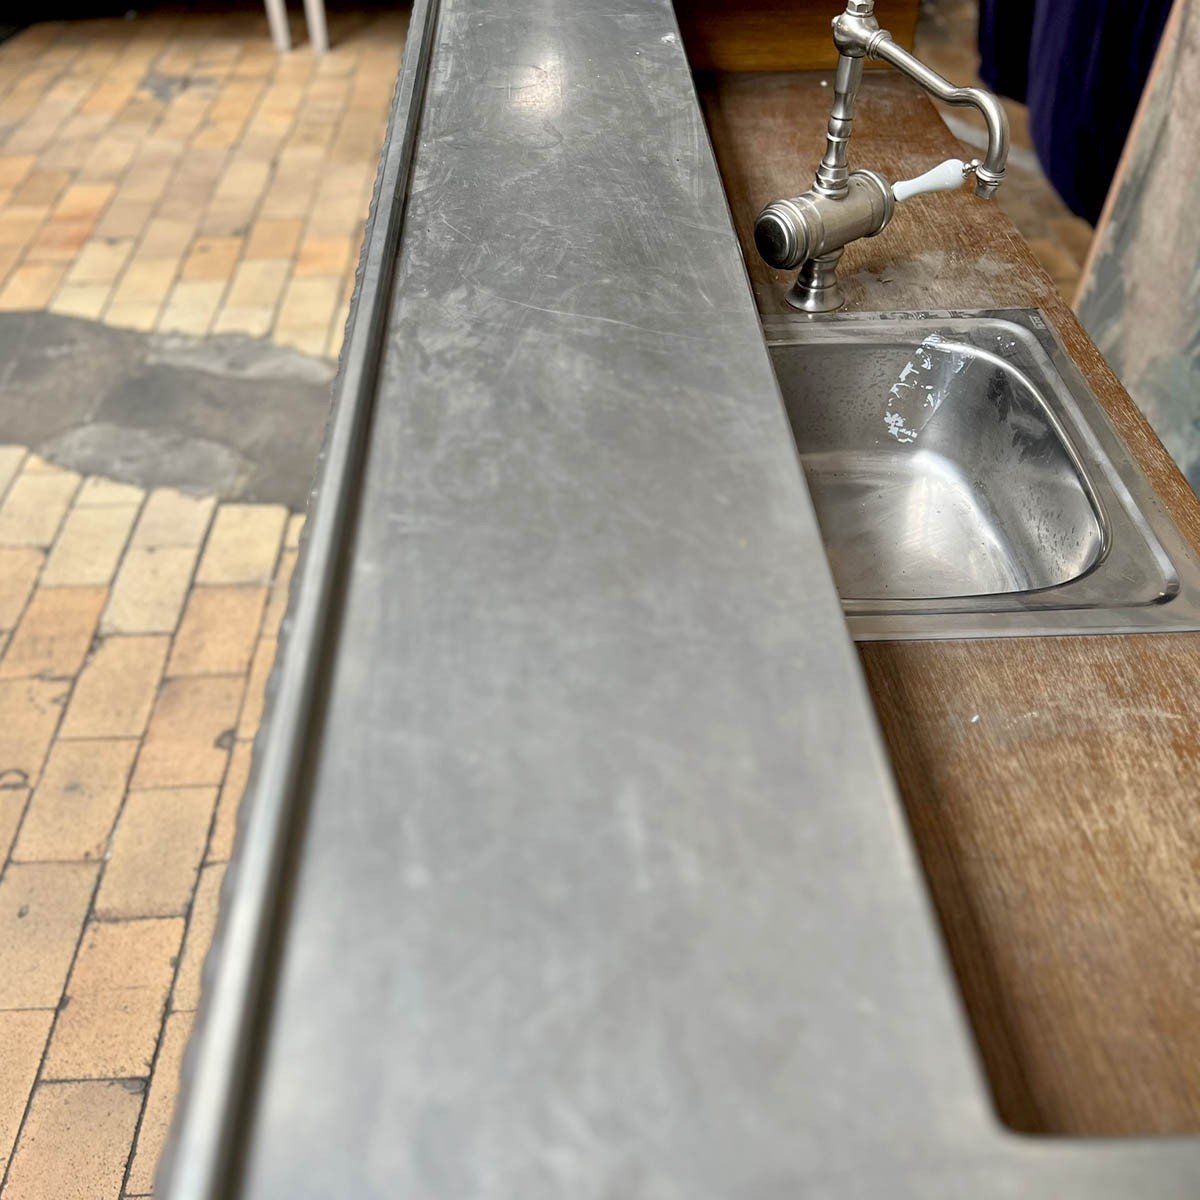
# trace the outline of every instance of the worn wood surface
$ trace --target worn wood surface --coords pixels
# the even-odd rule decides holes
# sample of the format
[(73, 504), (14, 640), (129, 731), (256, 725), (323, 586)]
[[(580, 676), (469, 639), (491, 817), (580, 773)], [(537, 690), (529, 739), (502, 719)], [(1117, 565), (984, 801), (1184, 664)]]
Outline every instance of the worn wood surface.
[[(841, 0), (706, 0), (674, 0), (688, 57), (694, 70), (740, 71), (783, 71), (835, 67), (837, 55), (829, 29), (832, 20), (845, 6)], [(919, 5), (918, 0), (879, 0), (876, 12), (881, 25), (892, 33), (897, 43), (911, 49)]]
[[(1001, 1115), (1019, 1130), (1082, 1134), (1200, 1131), (1200, 634), (864, 644), (861, 657)], [(1000, 211), (963, 191), (920, 198), (901, 207), (887, 232), (849, 248), (841, 270), (851, 309), (1036, 306), (1045, 311), (1184, 534), (1200, 545), (1200, 505), (1027, 248)], [(753, 285), (763, 313), (783, 312), (785, 279), (758, 263), (749, 236), (755, 214), (766, 202), (807, 188), (820, 153), (830, 90), (812, 74), (705, 80), (703, 97)], [(872, 75), (864, 84), (852, 145), (852, 162), (895, 178), (911, 176), (960, 150), (921, 93), (899, 77)]]

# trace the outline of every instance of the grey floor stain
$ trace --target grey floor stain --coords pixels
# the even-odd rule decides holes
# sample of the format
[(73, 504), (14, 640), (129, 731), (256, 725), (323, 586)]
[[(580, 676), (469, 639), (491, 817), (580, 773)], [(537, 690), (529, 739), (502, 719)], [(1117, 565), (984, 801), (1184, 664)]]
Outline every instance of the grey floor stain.
[(59, 465), (148, 487), (169, 486), (228, 499), (284, 503), (297, 512), (305, 507), (330, 407), (334, 364), (240, 335), (201, 339), (114, 329), (97, 322), (39, 312), (0, 313), (0, 442), (26, 445)]
[(139, 86), (150, 91), (155, 98), (163, 103), (168, 103), (190, 87), (200, 86), (218, 83), (216, 79), (203, 76), (177, 75), (169, 75), (150, 70), (141, 80)]

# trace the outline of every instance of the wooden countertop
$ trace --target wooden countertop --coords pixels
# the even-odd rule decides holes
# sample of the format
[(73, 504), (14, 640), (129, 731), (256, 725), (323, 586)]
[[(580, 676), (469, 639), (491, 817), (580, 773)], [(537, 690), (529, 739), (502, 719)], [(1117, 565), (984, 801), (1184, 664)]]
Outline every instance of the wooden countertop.
[[(859, 650), (1002, 1119), (1020, 1131), (1089, 1134), (1200, 1132), (1200, 633), (865, 644)], [(849, 246), (839, 272), (851, 309), (1038, 307), (1047, 315), (1186, 538), (1200, 547), (1200, 505), (1021, 237), (1000, 210), (961, 190), (906, 203), (882, 236)], [(786, 277), (765, 267), (753, 252), (753, 218), (767, 201), (807, 190), (822, 149), (832, 73), (704, 76), (698, 83), (760, 312), (785, 312)], [(863, 81), (850, 161), (892, 179), (909, 177), (962, 150), (919, 89), (898, 76), (872, 73)]]

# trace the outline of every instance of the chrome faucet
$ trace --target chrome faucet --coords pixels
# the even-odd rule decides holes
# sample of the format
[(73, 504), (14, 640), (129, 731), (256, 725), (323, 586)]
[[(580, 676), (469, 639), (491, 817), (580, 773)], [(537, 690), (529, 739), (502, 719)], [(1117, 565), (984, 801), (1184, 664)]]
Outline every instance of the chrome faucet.
[[(839, 54), (833, 105), (828, 124), (826, 148), (811, 190), (798, 197), (776, 201), (765, 208), (756, 221), (755, 240), (760, 256), (771, 266), (785, 271), (799, 267), (799, 274), (787, 297), (791, 305), (809, 313), (834, 311), (845, 303), (835, 269), (846, 245), (858, 238), (876, 236), (890, 223), (896, 202), (929, 192), (956, 188), (973, 175), (975, 195), (991, 199), (1003, 179), (1010, 144), (1007, 115), (996, 97), (977, 87), (957, 88), (893, 41), (890, 33), (880, 27), (874, 15), (875, 0), (848, 0), (845, 11), (833, 19), (833, 39)], [(951, 105), (976, 107), (987, 121), (988, 149), (983, 161), (950, 159), (915, 179), (890, 185), (874, 171), (848, 169), (848, 150), (856, 100), (867, 57), (890, 63), (939, 99)]]

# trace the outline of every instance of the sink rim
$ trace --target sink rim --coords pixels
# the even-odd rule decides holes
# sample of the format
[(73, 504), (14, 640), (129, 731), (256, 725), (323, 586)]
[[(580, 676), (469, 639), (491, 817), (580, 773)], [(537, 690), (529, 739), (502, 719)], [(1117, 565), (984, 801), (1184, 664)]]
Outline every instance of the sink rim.
[[(1040, 378), (1031, 377), (1020, 364), (998, 354), (1006, 369), (1024, 375), (1071, 460), (1095, 512), (1102, 536), (1101, 552), (1087, 570), (1065, 582), (1024, 591), (959, 597), (841, 600), (851, 634), (858, 640), (896, 640), (1200, 630), (1200, 560), (1162, 507), (1147, 478), (1130, 457), (1109, 416), (1040, 310), (1024, 308), (843, 313), (814, 316), (799, 313), (762, 318), (767, 349), (783, 346), (881, 342), (919, 330), (916, 343), (942, 327), (986, 322), (1011, 334), (1027, 350)], [(970, 345), (971, 353), (991, 353)]]

